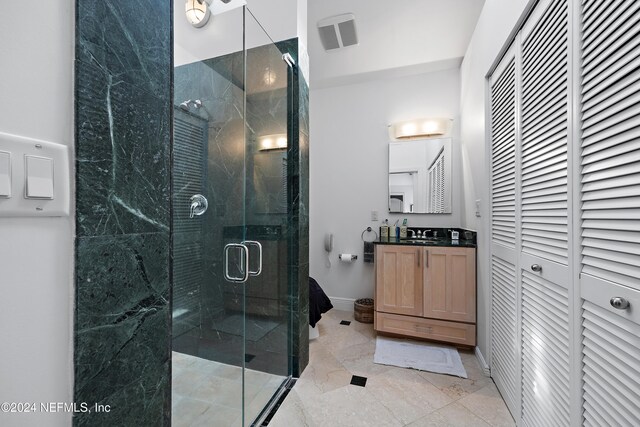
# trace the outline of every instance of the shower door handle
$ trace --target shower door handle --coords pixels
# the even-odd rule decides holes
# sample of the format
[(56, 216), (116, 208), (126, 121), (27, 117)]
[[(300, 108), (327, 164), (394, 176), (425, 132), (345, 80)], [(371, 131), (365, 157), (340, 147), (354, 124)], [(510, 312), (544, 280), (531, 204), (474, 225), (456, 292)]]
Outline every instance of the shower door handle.
[[(248, 280), (249, 274), (249, 250), (244, 244), (230, 243), (225, 246), (224, 252), (225, 264), (224, 275), (226, 280), (235, 283), (244, 283)], [(229, 253), (231, 249), (239, 249), (241, 255), (240, 262), (240, 270), (243, 276), (239, 277), (231, 276), (229, 270)]]
[(257, 241), (247, 240), (241, 243), (248, 247), (251, 246), (256, 246), (258, 250), (259, 260), (258, 265), (258, 269), (255, 271), (251, 271), (249, 265), (247, 268), (250, 276), (257, 276), (261, 274), (262, 270), (263, 258), (262, 251), (262, 247), (261, 243)]

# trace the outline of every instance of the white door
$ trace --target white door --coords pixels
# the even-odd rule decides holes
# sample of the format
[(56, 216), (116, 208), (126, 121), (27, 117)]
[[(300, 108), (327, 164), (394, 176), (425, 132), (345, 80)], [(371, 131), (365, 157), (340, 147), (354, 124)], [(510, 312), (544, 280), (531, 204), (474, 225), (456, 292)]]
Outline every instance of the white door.
[(492, 290), (491, 375), (513, 415), (519, 414), (520, 403), (519, 366), (519, 350), (517, 332), (517, 314), (518, 300), (517, 269), (519, 245), (517, 237), (516, 210), (516, 120), (516, 69), (515, 48), (512, 47), (503, 58), (490, 79), (491, 185), (491, 272)]
[(572, 343), (573, 289), (569, 254), (572, 236), (569, 218), (573, 215), (570, 199), (570, 178), (568, 173), (570, 128), (569, 0), (539, 1), (516, 38), (514, 45), (502, 59), (490, 78), (491, 107), (492, 263), (492, 376), (511, 411), (520, 424), (531, 426), (569, 425), (571, 418), (571, 360), (579, 358)]
[(581, 7), (581, 114), (581, 233), (580, 294), (582, 298), (584, 409), (584, 424), (588, 426), (611, 425), (640, 426), (640, 1), (605, 2), (598, 0), (583, 0)]
[(568, 170), (569, 112), (570, 99), (569, 84), (569, 0), (540, 1), (520, 32), (521, 78), (521, 147), (517, 171), (520, 176), (520, 208), (521, 240), (520, 263), (521, 302), (521, 369), (522, 423), (528, 426), (569, 426), (571, 416), (571, 366), (572, 352), (570, 328), (570, 292), (573, 287), (569, 265), (569, 249), (572, 235), (569, 220), (572, 216)]

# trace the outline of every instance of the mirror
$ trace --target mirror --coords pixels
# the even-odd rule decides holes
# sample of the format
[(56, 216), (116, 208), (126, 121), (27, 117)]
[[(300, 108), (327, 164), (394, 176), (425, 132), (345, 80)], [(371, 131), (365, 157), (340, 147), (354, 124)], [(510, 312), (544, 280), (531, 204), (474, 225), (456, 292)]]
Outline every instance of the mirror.
[(389, 143), (389, 212), (396, 213), (451, 213), (451, 159), (452, 151), (450, 138), (443, 138), (439, 139), (427, 139), (396, 142)]

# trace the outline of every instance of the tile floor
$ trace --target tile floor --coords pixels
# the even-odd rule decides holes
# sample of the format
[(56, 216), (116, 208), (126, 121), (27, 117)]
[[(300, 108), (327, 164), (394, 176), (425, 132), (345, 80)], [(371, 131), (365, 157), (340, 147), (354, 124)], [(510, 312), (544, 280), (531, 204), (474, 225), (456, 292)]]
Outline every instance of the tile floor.
[[(177, 352), (172, 352), (172, 427), (242, 427), (242, 371), (240, 367), (220, 363)], [(245, 420), (254, 420), (267, 404), (284, 380), (283, 376), (269, 374), (248, 368), (245, 372)]]
[[(353, 313), (333, 309), (324, 315), (319, 324), (320, 337), (310, 343), (310, 363), (284, 401), (269, 424), (269, 427), (288, 427), (307, 426), (311, 427), (400, 426), (515, 426), (513, 420), (491, 379), (484, 375), (473, 353), (460, 351), (461, 357), (469, 378), (465, 379), (419, 371), (374, 364), (375, 336), (372, 324), (363, 324), (353, 320)], [(353, 375), (368, 378), (364, 387), (351, 384)], [(340, 325), (341, 320), (351, 321), (351, 325)]]

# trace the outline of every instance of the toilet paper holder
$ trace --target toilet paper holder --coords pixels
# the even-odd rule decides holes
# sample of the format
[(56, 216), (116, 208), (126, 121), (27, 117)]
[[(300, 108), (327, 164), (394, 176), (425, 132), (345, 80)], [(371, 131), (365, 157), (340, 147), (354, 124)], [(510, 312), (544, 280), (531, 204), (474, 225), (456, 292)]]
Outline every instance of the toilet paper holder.
[[(351, 261), (357, 260), (357, 255), (353, 255), (353, 253), (350, 257)], [(339, 254), (338, 257), (339, 260), (342, 260), (342, 256), (347, 254)]]

